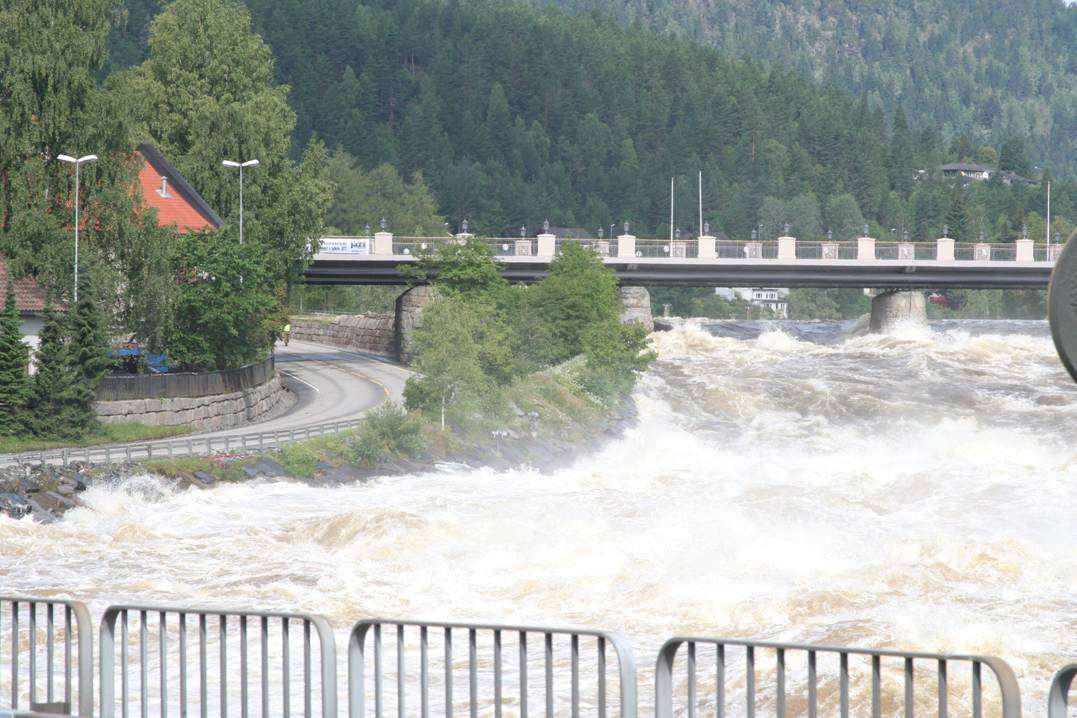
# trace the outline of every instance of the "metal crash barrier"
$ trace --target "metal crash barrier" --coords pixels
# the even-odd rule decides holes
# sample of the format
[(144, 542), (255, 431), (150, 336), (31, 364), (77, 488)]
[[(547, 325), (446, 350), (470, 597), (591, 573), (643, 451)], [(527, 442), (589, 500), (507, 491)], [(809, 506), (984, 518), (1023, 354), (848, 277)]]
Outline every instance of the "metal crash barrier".
[(61, 711), (68, 714), (75, 710), (78, 715), (91, 716), (94, 709), (92, 659), (93, 630), (89, 612), (83, 604), (75, 601), (30, 597), (0, 596), (0, 666), (7, 669), (0, 671), (0, 709), (19, 713), (37, 710)]
[[(320, 715), (325, 718), (337, 717), (336, 653), (333, 632), (324, 617), (308, 614), (149, 606), (109, 606), (102, 619), (100, 645), (100, 717), (111, 718), (118, 713), (126, 718), (134, 705), (143, 717), (152, 714), (165, 717), (173, 707), (178, 715), (248, 715), (252, 704), (251, 685), (256, 684), (258, 710), (261, 716)], [(316, 706), (312, 663), (319, 661), (318, 702)], [(293, 637), (303, 647), (298, 655), (291, 648)], [(120, 687), (116, 693), (117, 661)], [(293, 684), (299, 684), (300, 691), (292, 691)]]
[[(524, 718), (529, 715), (560, 716), (598, 715), (636, 718), (636, 667), (630, 646), (622, 634), (582, 629), (386, 620), (364, 620), (355, 625), (349, 643), (349, 718), (381, 717), (387, 715), (429, 717), (434, 704), (442, 703), (445, 717), (466, 710), (469, 716), (490, 715), (500, 718), (504, 710)], [(555, 674), (569, 673), (568, 681), (555, 682)], [(374, 665), (368, 681), (367, 660)], [(372, 694), (373, 706), (366, 700)]]
[[(94, 713), (92, 623), (84, 603), (31, 597), (0, 597), (0, 717), (57, 715), (100, 716), (291, 716), (337, 718), (338, 690), (335, 640), (328, 621), (313, 614), (153, 606), (112, 606), (105, 610), (100, 626), (99, 709)], [(621, 633), (586, 629), (374, 619), (357, 622), (351, 631), (348, 648), (348, 718), (395, 716), (586, 716), (637, 718), (637, 670), (629, 642)], [(710, 716), (873, 716), (922, 715), (1021, 718), (1021, 701), (1014, 673), (1004, 660), (990, 656), (937, 654), (715, 638), (678, 637), (665, 642), (655, 664), (655, 717)], [(1047, 718), (1069, 718), (1068, 693), (1077, 675), (1077, 662), (1059, 670), (1049, 688)]]
[[(951, 694), (967, 699), (969, 705), (958, 712), (980, 718), (984, 712), (983, 667), (990, 669), (998, 686), (997, 714), (1005, 718), (1021, 718), (1019, 687), (1011, 668), (1001, 659), (985, 656), (948, 655), (712, 638), (673, 638), (662, 647), (656, 665), (656, 718), (671, 718), (676, 714), (694, 718), (705, 708), (708, 715), (725, 716), (733, 694), (740, 694), (744, 711), (735, 710), (733, 714), (754, 717), (759, 706), (768, 706), (778, 718), (783, 718), (791, 704), (807, 708), (796, 712), (815, 718), (821, 709), (827, 714), (838, 712), (841, 717), (870, 714), (874, 718), (901, 714), (910, 718), (917, 712), (932, 711), (941, 718), (949, 715)], [(682, 648), (685, 654), (684, 681), (674, 686), (675, 663)], [(950, 671), (950, 665), (955, 663), (969, 666), (968, 685)], [(710, 666), (702, 678), (700, 664)], [(791, 662), (799, 658), (795, 672)], [(769, 662), (761, 654), (770, 654)]]
[(1068, 693), (1077, 674), (1077, 663), (1065, 666), (1056, 673), (1050, 687), (1048, 699), (1048, 718), (1068, 718)]

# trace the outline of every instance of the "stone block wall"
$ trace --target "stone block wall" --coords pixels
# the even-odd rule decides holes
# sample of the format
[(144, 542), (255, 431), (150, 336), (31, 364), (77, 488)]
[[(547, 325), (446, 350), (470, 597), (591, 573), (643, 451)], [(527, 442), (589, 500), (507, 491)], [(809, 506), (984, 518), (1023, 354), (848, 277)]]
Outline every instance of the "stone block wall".
[(279, 372), (266, 383), (254, 388), (232, 393), (191, 398), (166, 398), (97, 402), (96, 407), (99, 420), (105, 423), (136, 422), (154, 426), (190, 426), (195, 431), (211, 431), (228, 428), (255, 421), (277, 408), (281, 401), (287, 400), (288, 392), (282, 385)]
[(362, 314), (360, 315), (344, 315), (329, 317), (297, 317), (292, 322), (292, 338), (390, 356), (396, 353), (396, 336), (395, 317), (390, 314)]

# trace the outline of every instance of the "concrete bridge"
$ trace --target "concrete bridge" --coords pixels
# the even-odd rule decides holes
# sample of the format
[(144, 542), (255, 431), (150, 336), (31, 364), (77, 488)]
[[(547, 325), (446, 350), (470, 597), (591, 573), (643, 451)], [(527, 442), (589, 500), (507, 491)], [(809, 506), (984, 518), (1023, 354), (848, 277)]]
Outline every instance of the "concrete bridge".
[(439, 244), (477, 239), (489, 245), (504, 268), (504, 276), (511, 282), (532, 282), (542, 277), (560, 248), (571, 241), (596, 249), (624, 286), (749, 286), (878, 288), (887, 290), (950, 288), (1046, 288), (1062, 245), (1041, 245), (1028, 238), (1010, 243), (963, 243), (944, 236), (933, 242), (883, 242), (867, 236), (851, 241), (803, 241), (789, 235), (766, 241), (729, 241), (706, 235), (690, 240), (643, 239), (626, 233), (613, 239), (563, 239), (549, 233), (527, 238), (474, 238), (468, 234), (437, 238), (399, 237), (381, 231), (370, 237), (325, 237), (304, 274), (305, 283), (325, 285), (394, 285), (404, 283), (399, 266), (415, 263), (418, 255), (435, 250)]

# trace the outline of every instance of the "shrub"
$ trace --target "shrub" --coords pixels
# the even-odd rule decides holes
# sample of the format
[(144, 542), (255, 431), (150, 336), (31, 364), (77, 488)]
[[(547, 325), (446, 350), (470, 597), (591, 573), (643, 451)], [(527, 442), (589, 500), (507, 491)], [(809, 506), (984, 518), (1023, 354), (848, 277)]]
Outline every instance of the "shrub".
[(417, 419), (395, 403), (387, 403), (370, 413), (359, 429), (358, 434), (351, 443), (351, 450), (355, 459), (368, 465), (372, 465), (385, 458), (392, 456), (413, 456), (422, 450), (421, 424)]

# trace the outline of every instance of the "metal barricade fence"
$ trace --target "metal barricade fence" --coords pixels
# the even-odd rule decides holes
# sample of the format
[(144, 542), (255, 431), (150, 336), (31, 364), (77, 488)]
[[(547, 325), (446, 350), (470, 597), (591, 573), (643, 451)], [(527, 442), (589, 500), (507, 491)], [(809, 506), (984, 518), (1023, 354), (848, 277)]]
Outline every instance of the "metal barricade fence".
[[(202, 716), (235, 714), (245, 717), (251, 713), (251, 681), (258, 683), (258, 707), (262, 716), (291, 716), (293, 709), (307, 718), (317, 714), (325, 718), (337, 718), (336, 652), (332, 630), (324, 617), (311, 614), (150, 606), (110, 606), (103, 615), (100, 631), (100, 718), (127, 717), (135, 702), (131, 680), (137, 676), (137, 707), (143, 717), (153, 713), (164, 718), (173, 706), (180, 717), (196, 713)], [(320, 706), (316, 706), (312, 662), (319, 660)], [(293, 674), (298, 674), (302, 685), (300, 706), (293, 707)], [(294, 627), (303, 648), (300, 656), (293, 656), (291, 644)], [(132, 646), (137, 653), (137, 671), (130, 666)], [(120, 693), (116, 693), (117, 651), (119, 655)], [(188, 633), (193, 631), (196, 645), (189, 650)], [(230, 639), (239, 654), (229, 652)], [(252, 666), (252, 654), (257, 654), (257, 664)], [(278, 695), (271, 694), (271, 686), (280, 690)], [(312, 642), (312, 629), (317, 640)]]
[(1048, 718), (1068, 718), (1069, 701), (1068, 695), (1074, 680), (1077, 676), (1077, 663), (1066, 666), (1058, 671), (1054, 677), (1051, 684), (1048, 697)]
[[(81, 602), (29, 597), (0, 596), (0, 664), (8, 669), (0, 672), (0, 706), (18, 711), (39, 708), (59, 708), (68, 713), (75, 709), (78, 715), (91, 716), (93, 712), (93, 631), (89, 612)], [(61, 671), (57, 671), (57, 652), (62, 653)], [(41, 685), (41, 674), (39, 669), (44, 666), (44, 686)]]
[[(703, 705), (711, 715), (725, 718), (731, 690), (743, 691), (743, 710), (733, 713), (753, 718), (760, 703), (771, 707), (776, 718), (785, 718), (788, 707), (797, 706), (796, 713), (814, 718), (822, 711), (846, 718), (850, 715), (901, 715), (912, 718), (918, 706), (922, 713), (925, 704), (936, 707), (938, 718), (948, 716), (951, 690), (969, 699), (967, 714), (979, 718), (983, 715), (982, 667), (986, 666), (994, 675), (999, 691), (998, 714), (1003, 718), (1021, 718), (1019, 686), (1012, 670), (1002, 659), (986, 656), (950, 655), (711, 638), (678, 637), (668, 640), (661, 650), (656, 665), (656, 718), (671, 718), (676, 714), (695, 718)], [(969, 689), (959, 686), (960, 678), (949, 674), (949, 663), (967, 663), (971, 669)], [(921, 674), (923, 664), (932, 664), (934, 679), (932, 688), (916, 690), (925, 684), (915, 681), (919, 661)], [(685, 651), (684, 682), (674, 687), (675, 660), (682, 647)], [(761, 650), (774, 654), (769, 669), (758, 660)], [(836, 682), (832, 662), (820, 664), (819, 656), (837, 657)], [(789, 665), (794, 657), (804, 660), (804, 669), (793, 671)], [(698, 665), (706, 660), (712, 667), (701, 681)], [(736, 662), (727, 649), (743, 650), (743, 663)], [(870, 674), (870, 688), (865, 688), (861, 679)], [(709, 650), (705, 660), (698, 654), (701, 647)], [(701, 698), (701, 686), (707, 693)], [(821, 681), (819, 671), (825, 671)]]
[[(442, 702), (445, 716), (454, 716), (458, 702), (465, 702), (469, 716), (490, 715), (500, 718), (506, 705), (513, 706), (513, 715), (573, 716), (588, 715), (634, 718), (637, 714), (636, 667), (628, 640), (619, 633), (583, 629), (388, 620), (364, 620), (354, 625), (349, 644), (349, 718), (366, 718), (369, 692), (373, 694), (373, 715), (377, 718), (387, 715), (428, 717), (435, 702)], [(387, 673), (384, 655), (394, 655), (394, 667)], [(366, 663), (372, 653), (373, 671), (367, 682)], [(617, 666), (611, 666), (606, 654), (611, 650)], [(410, 661), (404, 648), (414, 646)], [(418, 676), (415, 671), (415, 649), (418, 654)], [(384, 690), (387, 676), (392, 684), (389, 691)], [(466, 681), (462, 668), (466, 656)]]

